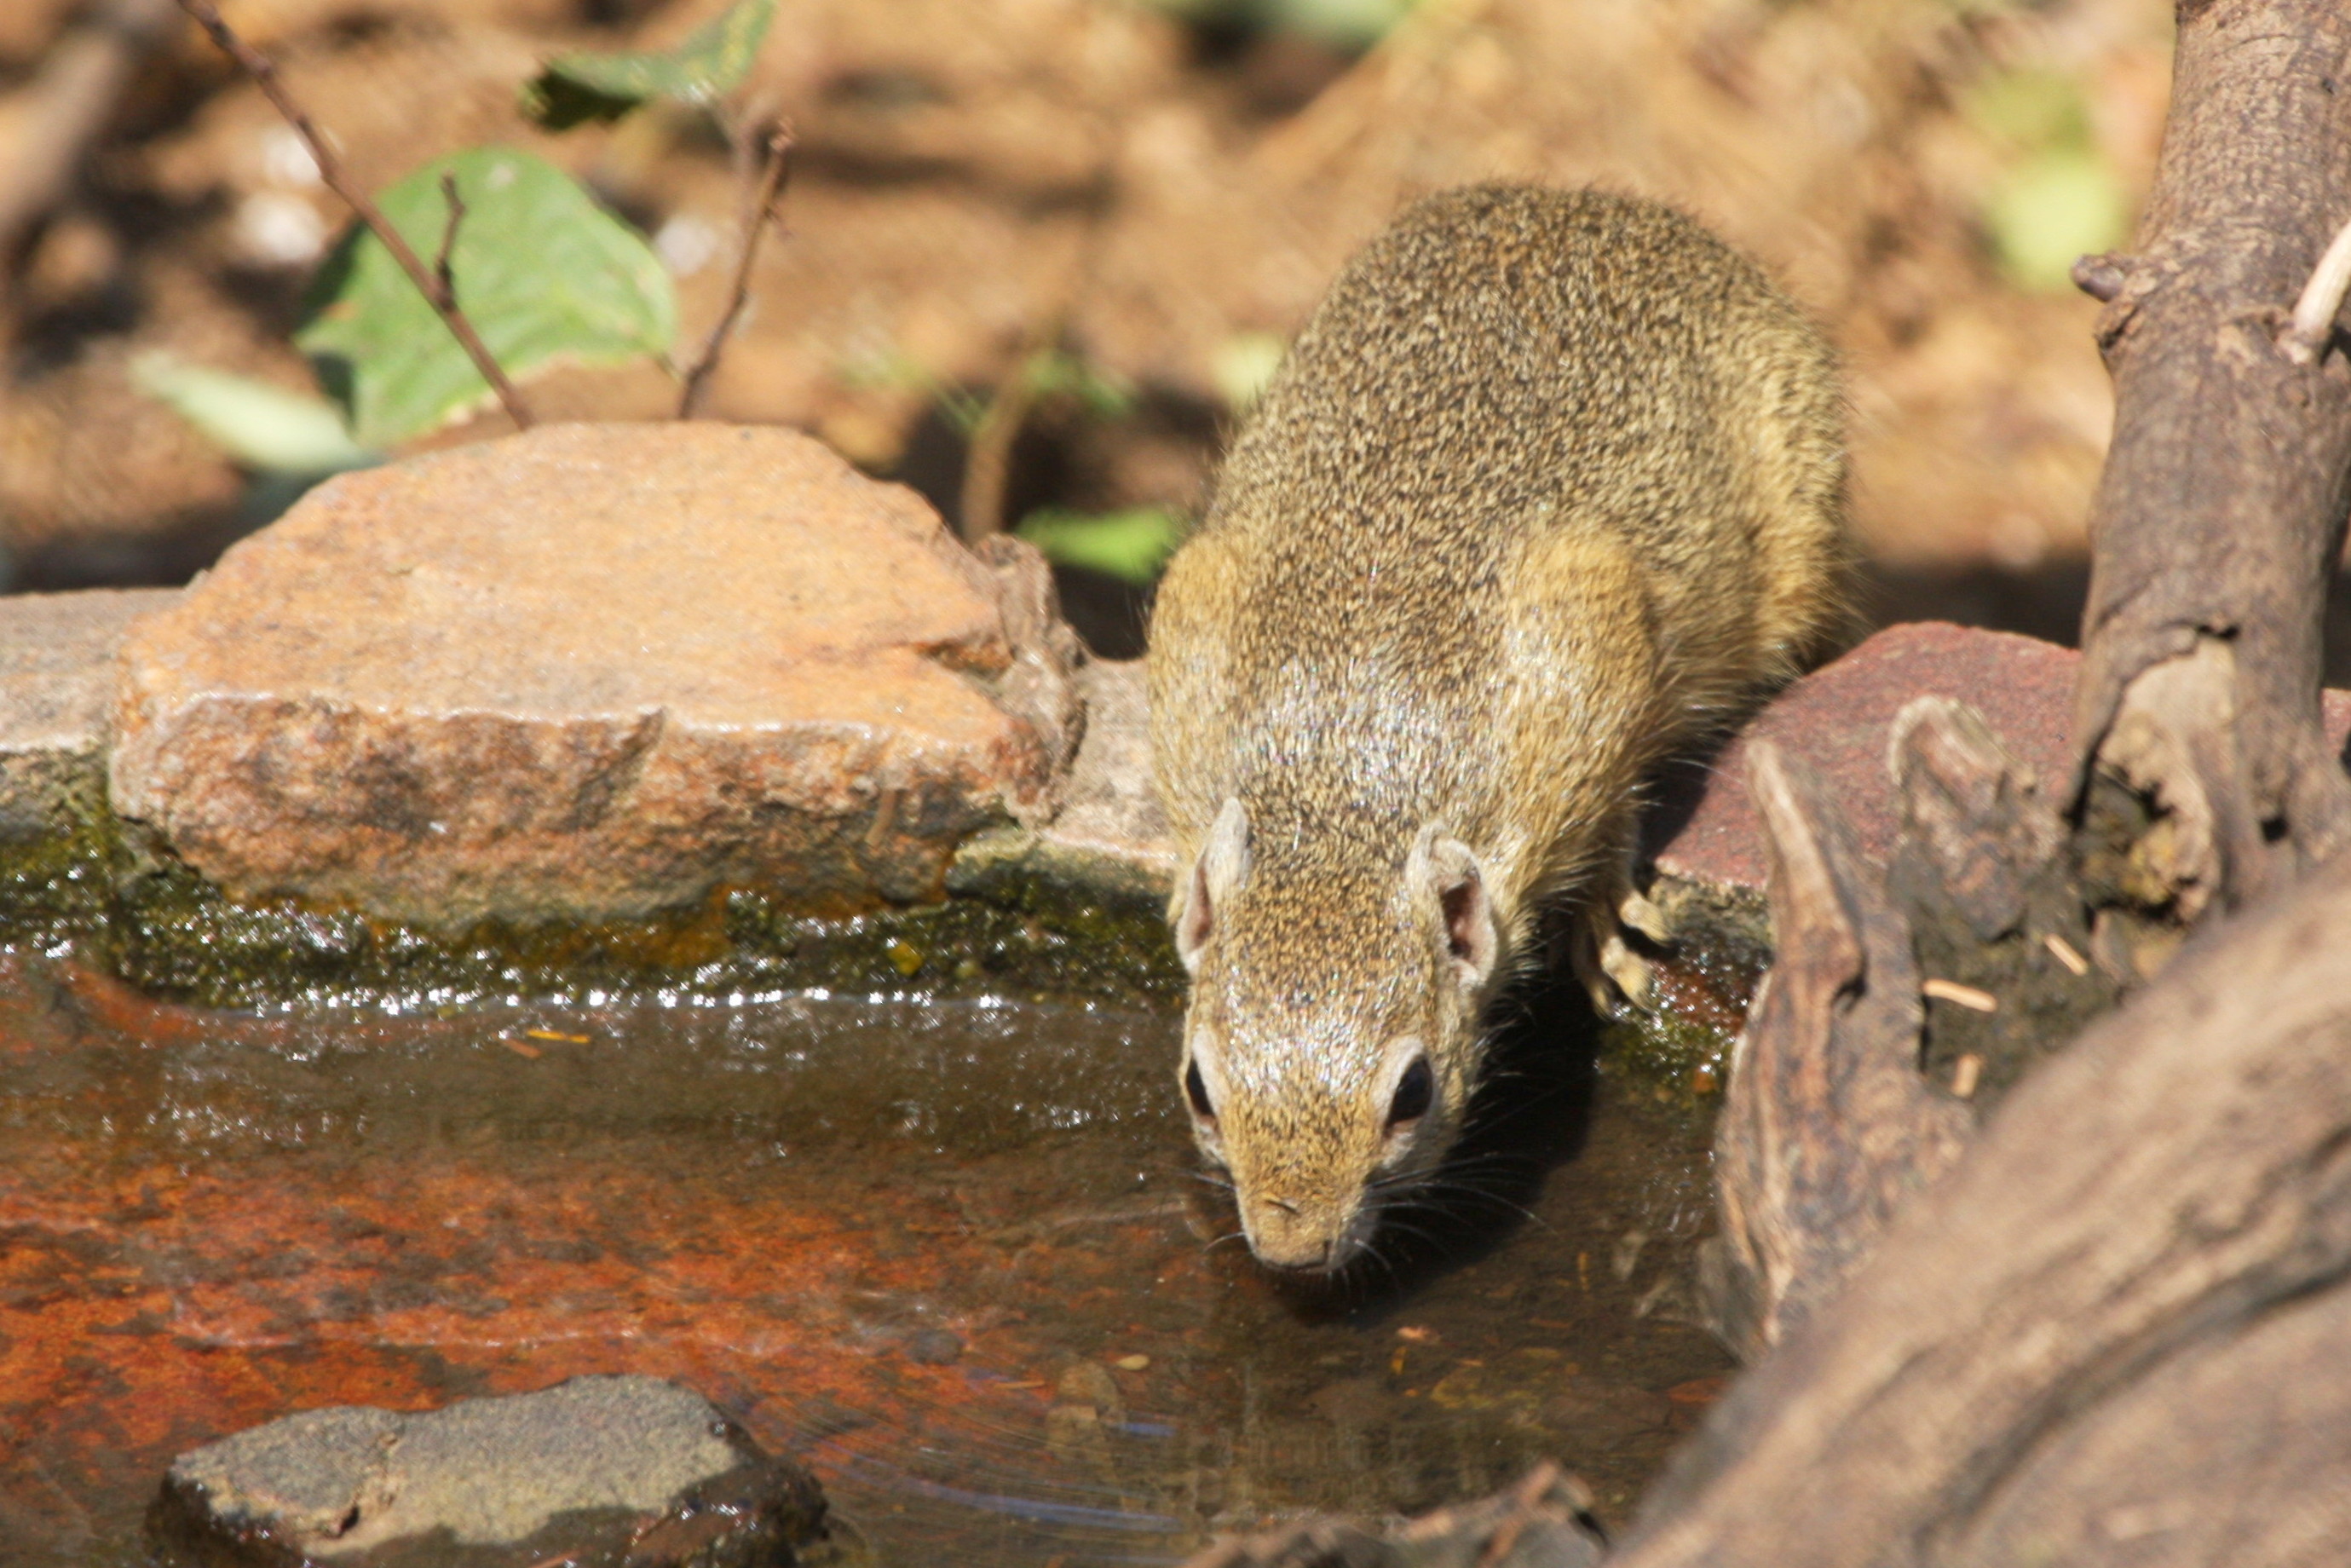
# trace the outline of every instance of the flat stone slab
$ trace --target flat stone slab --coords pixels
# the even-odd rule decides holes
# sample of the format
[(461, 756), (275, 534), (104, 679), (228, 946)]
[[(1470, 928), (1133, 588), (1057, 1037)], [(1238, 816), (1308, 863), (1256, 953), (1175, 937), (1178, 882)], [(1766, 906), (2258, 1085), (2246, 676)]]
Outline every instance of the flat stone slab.
[(949, 883), (956, 891), (989, 892), (1009, 877), (1027, 877), (1104, 901), (1164, 904), (1174, 878), (1175, 854), (1169, 828), (1153, 785), (1144, 665), (1141, 661), (1094, 661), (1079, 669), (1076, 684), (1085, 704), (1085, 730), (1056, 816), (1034, 828), (1003, 829), (975, 838), (959, 854)]
[(117, 649), (134, 619), (177, 601), (177, 590), (137, 590), (0, 596), (0, 842), (25, 841), (72, 829), (75, 816), (102, 803)]
[[(1718, 886), (1761, 891), (1767, 869), (1761, 826), (1746, 790), (1746, 747), (1756, 737), (1769, 738), (1815, 769), (1825, 781), (1865, 854), (1882, 862), (1890, 852), (1899, 823), (1899, 807), (1886, 760), (1891, 726), (1902, 707), (1917, 696), (1938, 695), (1970, 704), (1980, 711), (2013, 757), (2035, 771), (2046, 790), (2066, 788), (2078, 652), (2031, 638), (1939, 622), (1914, 622), (1885, 628), (1832, 664), (1790, 686), (1718, 756), (1700, 781), (1663, 800), (1651, 823), (1652, 852), (1659, 873)], [(2339, 748), (2351, 728), (2351, 695), (2329, 691), (2325, 706), (2330, 743)]]
[(745, 884), (817, 914), (937, 899), (956, 845), (986, 825), (1048, 817), (1081, 719), (1069, 673), (1078, 647), (1054, 614), (1042, 558), (1015, 540), (992, 541), (986, 561), (962, 549), (914, 492), (866, 479), (820, 443), (784, 430), (671, 423), (551, 427), (330, 480), (275, 525), (235, 547), (173, 606), (138, 623), (122, 650), (110, 784), (116, 811), (151, 825), (179, 855), (239, 898), (286, 894), (445, 929), (493, 915), (519, 921), (633, 919)]
[[(767, 1456), (700, 1395), (651, 1376), (580, 1376), (533, 1394), (469, 1400), (418, 1416), (359, 1406), (302, 1411), (182, 1455), (170, 1467), (157, 1530), (166, 1551), (211, 1561), (329, 1562), (367, 1552), (371, 1568), (445, 1562), (449, 1548), (509, 1548), (515, 1563), (610, 1555), (646, 1568), (667, 1563), (792, 1563), (796, 1547), (825, 1539), (822, 1492), (801, 1470)], [(489, 1568), (501, 1555), (475, 1552), (465, 1560)]]

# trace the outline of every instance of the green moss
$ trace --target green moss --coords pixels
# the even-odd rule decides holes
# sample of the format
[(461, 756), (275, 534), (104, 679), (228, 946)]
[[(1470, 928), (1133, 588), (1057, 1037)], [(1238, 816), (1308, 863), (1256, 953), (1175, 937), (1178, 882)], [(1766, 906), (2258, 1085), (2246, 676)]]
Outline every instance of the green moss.
[[(1052, 994), (1155, 1006), (1180, 1002), (1186, 983), (1164, 924), (1164, 890), (1139, 869), (1050, 851), (1017, 831), (981, 835), (958, 860), (945, 903), (825, 920), (793, 912), (767, 889), (724, 889), (700, 904), (642, 921), (525, 925), (489, 920), (456, 936), (282, 899), (240, 903), (106, 810), (96, 786), (77, 792), (50, 835), (0, 844), (0, 933), (48, 946), (69, 941), (140, 988), (209, 1007), (348, 1002), (451, 1009), (510, 997), (573, 1001), (666, 990), (704, 998), (788, 990), (933, 995)], [(1603, 1059), (1612, 1075), (1674, 1100), (1711, 1095), (1755, 980), (1767, 959), (1759, 901), (1677, 883), (1656, 894), (1683, 936), (1658, 965), (1667, 1010), (1604, 1030)]]
[(705, 997), (789, 989), (935, 994), (1048, 993), (1155, 1003), (1180, 995), (1181, 980), (1155, 903), (1137, 896), (1103, 900), (1036, 874), (1000, 874), (937, 905), (897, 908), (842, 920), (796, 915), (761, 889), (725, 889), (699, 905), (641, 921), (527, 925), (489, 920), (456, 936), (280, 899), (241, 903), (110, 815), (90, 789), (56, 819), (56, 832), (0, 845), (0, 929), (17, 941), (74, 944), (141, 989), (204, 1005), (249, 1008), (292, 1002), (359, 1002), (450, 1009), (507, 997), (568, 999), (669, 989)]

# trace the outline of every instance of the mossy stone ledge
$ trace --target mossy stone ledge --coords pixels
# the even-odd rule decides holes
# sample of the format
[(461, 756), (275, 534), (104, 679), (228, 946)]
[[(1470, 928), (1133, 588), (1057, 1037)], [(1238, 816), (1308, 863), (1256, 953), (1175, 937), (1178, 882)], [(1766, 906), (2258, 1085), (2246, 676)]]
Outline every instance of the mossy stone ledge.
[[(1152, 790), (1141, 666), (1084, 660), (1054, 610), (1042, 562), (1019, 546), (965, 553), (910, 493), (861, 478), (804, 437), (710, 425), (687, 439), (677, 478), (678, 444), (575, 427), (419, 461), (362, 487), (331, 484), (190, 590), (0, 598), (0, 929), (17, 941), (73, 945), (138, 987), (199, 1004), (251, 1007), (301, 1001), (451, 1009), (505, 998), (579, 1001), (663, 991), (705, 999), (817, 989), (851, 994), (1056, 994), (1168, 1006), (1183, 989), (1163, 917), (1174, 857)], [(1973, 701), (2027, 766), (2060, 777), (2074, 655), (2032, 640), (1930, 624), (1891, 628), (1787, 691), (1750, 727), (1828, 776), (1865, 852), (1883, 856), (1898, 814), (1882, 754), (1893, 715), (1923, 694)], [(1761, 839), (1743, 789), (1743, 737), (1660, 787), (1646, 852), (1679, 939), (1659, 966), (1663, 1011), (1645, 1028), (1611, 1030), (1610, 1057), (1665, 1090), (1708, 1090), (1769, 954)], [(890, 591), (853, 611), (854, 579), (815, 562), (831, 550), (878, 561)], [(560, 541), (492, 550), (478, 537), (537, 527)], [(791, 570), (764, 580), (737, 559), (765, 549), (791, 555)], [(559, 622), (568, 629), (517, 650), (515, 628)], [(662, 575), (637, 604), (624, 602), (626, 580)], [(554, 700), (566, 682), (595, 697), (567, 709)], [(441, 748), (432, 725), (445, 717), (462, 741)], [(754, 583), (727, 599), (714, 585), (744, 574)], [(337, 515), (368, 537), (338, 542)], [(436, 666), (459, 690), (433, 693)]]

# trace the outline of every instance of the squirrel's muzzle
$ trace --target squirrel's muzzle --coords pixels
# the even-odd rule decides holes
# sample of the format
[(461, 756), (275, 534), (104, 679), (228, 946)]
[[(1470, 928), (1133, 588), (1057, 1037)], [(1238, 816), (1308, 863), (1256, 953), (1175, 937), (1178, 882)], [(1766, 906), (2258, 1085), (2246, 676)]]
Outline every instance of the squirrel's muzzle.
[(1245, 1232), (1253, 1255), (1267, 1267), (1288, 1270), (1325, 1273), (1334, 1271), (1351, 1260), (1364, 1245), (1354, 1206), (1273, 1197), (1259, 1198), (1244, 1195), (1240, 1206)]

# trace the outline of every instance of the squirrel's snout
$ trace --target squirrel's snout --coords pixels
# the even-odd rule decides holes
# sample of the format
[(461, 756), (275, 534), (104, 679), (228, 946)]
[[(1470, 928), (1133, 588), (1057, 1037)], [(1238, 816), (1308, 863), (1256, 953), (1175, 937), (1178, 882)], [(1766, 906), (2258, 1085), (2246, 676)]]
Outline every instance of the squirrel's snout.
[(1252, 1252), (1260, 1262), (1273, 1269), (1329, 1273), (1345, 1264), (1359, 1248), (1351, 1217), (1332, 1207), (1275, 1197), (1242, 1203), (1244, 1227)]

